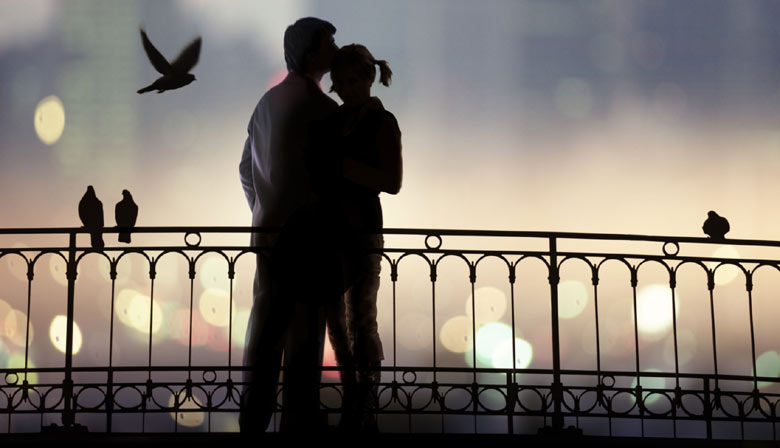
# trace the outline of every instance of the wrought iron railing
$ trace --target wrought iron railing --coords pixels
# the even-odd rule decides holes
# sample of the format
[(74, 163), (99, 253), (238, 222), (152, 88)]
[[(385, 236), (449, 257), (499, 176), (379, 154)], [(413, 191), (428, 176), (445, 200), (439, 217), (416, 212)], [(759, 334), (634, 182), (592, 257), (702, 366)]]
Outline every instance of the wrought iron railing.
[[(387, 229), (385, 235), (379, 305), (380, 334), (386, 346), (379, 396), (379, 427), (385, 432), (463, 432), (533, 433), (542, 428), (559, 432), (573, 426), (586, 434), (714, 438), (777, 439), (780, 364), (777, 319), (780, 309), (776, 294), (780, 285), (780, 242), (748, 240), (714, 241), (702, 238), (541, 232)], [(0, 229), (0, 322), (2, 326), (0, 398), (0, 429), (9, 433), (84, 426), (95, 432), (235, 431), (243, 393), (241, 356), (256, 253), (269, 248), (247, 246), (249, 232), (272, 231), (245, 227), (146, 227), (133, 230), (134, 245), (90, 249), (85, 229)], [(337, 420), (342, 392), (333, 363), (325, 367), (321, 391), (321, 407)], [(313, 254), (310, 268), (328, 262), (328, 254)], [(179, 278), (161, 278), (166, 267), (179, 271)], [(40, 328), (48, 324), (49, 340), (42, 338)], [(105, 238), (111, 240), (118, 229), (105, 229)]]

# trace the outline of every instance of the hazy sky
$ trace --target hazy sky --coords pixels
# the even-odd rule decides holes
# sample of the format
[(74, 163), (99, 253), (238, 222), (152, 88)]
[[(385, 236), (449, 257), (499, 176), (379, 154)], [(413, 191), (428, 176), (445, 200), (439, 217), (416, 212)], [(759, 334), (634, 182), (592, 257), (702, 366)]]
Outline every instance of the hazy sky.
[[(379, 58), (388, 60), (394, 72), (392, 87), (375, 86), (373, 91), (397, 117), (403, 134), (405, 173), (401, 194), (383, 199), (387, 226), (400, 227), (484, 228), (696, 235), (710, 208), (730, 218), (733, 237), (777, 239), (780, 217), (771, 206), (778, 190), (776, 176), (780, 135), (776, 127), (780, 102), (780, 35), (775, 27), (780, 5), (770, 1), (586, 1), (327, 1), (62, 1), (4, 1), (0, 7), (0, 186), (0, 227), (77, 226), (76, 204), (89, 183), (108, 206), (120, 200), (122, 187), (132, 191), (141, 207), (138, 225), (247, 225), (251, 217), (238, 181), (237, 167), (250, 114), (259, 97), (283, 71), (282, 37), (285, 27), (299, 17), (313, 15), (335, 23), (337, 44), (362, 42)], [(194, 36), (203, 35), (203, 49), (193, 85), (160, 95), (134, 93), (157, 77), (142, 51), (138, 27), (143, 26), (163, 54), (172, 59)], [(65, 115), (64, 132), (54, 144), (44, 144), (33, 128), (37, 105), (52, 94), (60, 99)]]

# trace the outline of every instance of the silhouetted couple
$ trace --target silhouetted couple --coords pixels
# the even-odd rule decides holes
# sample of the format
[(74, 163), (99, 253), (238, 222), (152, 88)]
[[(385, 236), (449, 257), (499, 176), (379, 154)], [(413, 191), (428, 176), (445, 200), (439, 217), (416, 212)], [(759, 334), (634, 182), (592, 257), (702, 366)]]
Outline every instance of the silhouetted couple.
[[(247, 333), (244, 363), (249, 368), (240, 421), (242, 432), (264, 432), (275, 409), (281, 360), (284, 352), (282, 431), (321, 430), (326, 426), (326, 416), (320, 412), (319, 389), (326, 322), (344, 385), (343, 411), (340, 426), (349, 430), (376, 431), (376, 393), (383, 351), (377, 328), (376, 298), (379, 282), (382, 217), (379, 192), (398, 193), (402, 174), (400, 131), (395, 119), (370, 92), (378, 64), (381, 84), (389, 85), (391, 73), (386, 61), (376, 61), (364, 46), (352, 44), (339, 49), (334, 42), (335, 26), (316, 18), (303, 18), (287, 28), (283, 43), (289, 75), (260, 99), (251, 118), (240, 165), (241, 182), (253, 214), (252, 226), (282, 228), (280, 235), (253, 233), (252, 245), (270, 249), (258, 253), (253, 305)], [(345, 103), (340, 107), (319, 88), (320, 79), (330, 70), (334, 90)]]

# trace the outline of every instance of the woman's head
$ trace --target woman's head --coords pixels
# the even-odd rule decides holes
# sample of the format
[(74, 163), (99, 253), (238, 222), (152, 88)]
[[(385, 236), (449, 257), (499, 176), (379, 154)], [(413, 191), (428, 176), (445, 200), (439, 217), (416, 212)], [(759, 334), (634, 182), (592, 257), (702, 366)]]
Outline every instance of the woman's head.
[(330, 90), (336, 92), (346, 104), (356, 104), (370, 98), (370, 89), (376, 77), (376, 65), (379, 65), (380, 77), (380, 83), (386, 86), (390, 85), (392, 73), (386, 61), (375, 59), (364, 45), (356, 44), (350, 44), (339, 49), (333, 59), (331, 70), (331, 79), (333, 83)]

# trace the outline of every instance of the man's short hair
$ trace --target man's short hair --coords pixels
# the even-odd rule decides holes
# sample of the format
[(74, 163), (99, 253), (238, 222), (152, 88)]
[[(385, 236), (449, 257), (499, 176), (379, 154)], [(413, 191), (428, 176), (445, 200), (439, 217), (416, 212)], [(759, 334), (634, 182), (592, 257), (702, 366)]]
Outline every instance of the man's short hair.
[(313, 17), (301, 18), (293, 24), (287, 27), (284, 36), (284, 51), (286, 64), (289, 71), (301, 74), (306, 73), (305, 58), (306, 54), (316, 51), (321, 38), (332, 35), (336, 33), (336, 28), (329, 22)]

